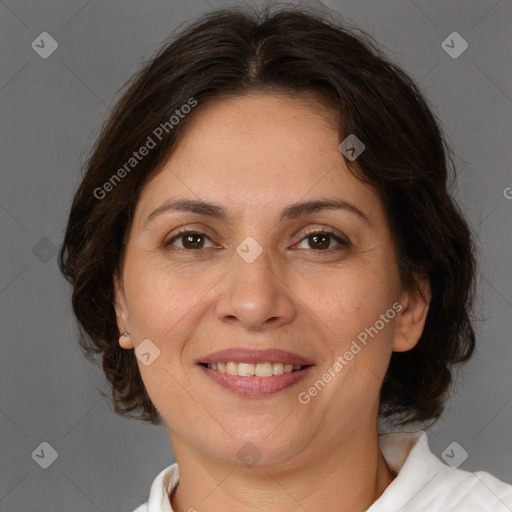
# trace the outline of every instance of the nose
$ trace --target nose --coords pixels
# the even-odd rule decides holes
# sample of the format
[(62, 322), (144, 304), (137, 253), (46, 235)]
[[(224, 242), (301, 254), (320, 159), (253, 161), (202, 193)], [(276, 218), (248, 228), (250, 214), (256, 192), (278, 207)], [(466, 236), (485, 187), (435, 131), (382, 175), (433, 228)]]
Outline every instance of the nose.
[(279, 265), (273, 264), (269, 255), (269, 250), (264, 249), (261, 255), (255, 260), (249, 263), (237, 254), (233, 254), (233, 268), (218, 285), (220, 287), (216, 307), (216, 315), (219, 320), (226, 323), (239, 324), (247, 330), (256, 331), (261, 331), (286, 325), (293, 321), (297, 313), (297, 309), (294, 295), (288, 284), (280, 274)]

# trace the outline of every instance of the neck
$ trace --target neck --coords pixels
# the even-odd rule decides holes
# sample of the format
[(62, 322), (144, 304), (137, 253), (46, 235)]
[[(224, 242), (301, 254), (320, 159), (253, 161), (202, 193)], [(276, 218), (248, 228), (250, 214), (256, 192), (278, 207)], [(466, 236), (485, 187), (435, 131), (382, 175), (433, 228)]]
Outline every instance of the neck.
[(216, 459), (187, 444), (173, 432), (171, 437), (180, 473), (180, 482), (171, 497), (171, 504), (174, 512), (187, 512), (206, 509), (210, 512), (234, 512), (242, 509), (249, 512), (263, 510), (270, 512), (284, 512), (300, 510), (334, 510), (346, 512), (365, 511), (379, 498), (395, 476), (387, 465), (380, 449), (376, 423), (374, 428), (366, 429), (357, 428), (341, 441), (328, 446), (322, 450), (312, 445), (292, 459), (269, 465), (248, 467), (232, 464)]

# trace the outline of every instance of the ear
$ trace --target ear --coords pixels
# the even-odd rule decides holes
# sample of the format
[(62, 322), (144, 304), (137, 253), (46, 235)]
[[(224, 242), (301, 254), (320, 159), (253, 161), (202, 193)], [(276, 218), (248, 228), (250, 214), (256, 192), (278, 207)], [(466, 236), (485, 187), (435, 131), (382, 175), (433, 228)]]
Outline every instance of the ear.
[(129, 337), (121, 336), (122, 333), (126, 332), (130, 332), (128, 313), (123, 285), (116, 272), (113, 278), (115, 297), (115, 304), (116, 320), (120, 335), (119, 343), (122, 348), (129, 349), (133, 349), (134, 345), (132, 339)]
[(431, 290), (428, 278), (417, 278), (418, 285), (419, 290), (404, 290), (401, 295), (400, 302), (402, 308), (397, 317), (395, 336), (393, 347), (393, 351), (398, 352), (402, 352), (410, 350), (416, 345), (420, 338), (423, 331), (431, 299)]

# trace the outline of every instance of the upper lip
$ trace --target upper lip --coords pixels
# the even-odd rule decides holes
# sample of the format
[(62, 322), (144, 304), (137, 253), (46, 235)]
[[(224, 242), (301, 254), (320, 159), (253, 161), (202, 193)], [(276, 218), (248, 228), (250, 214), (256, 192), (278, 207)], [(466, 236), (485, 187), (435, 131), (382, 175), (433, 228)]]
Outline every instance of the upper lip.
[(296, 354), (279, 349), (263, 349), (243, 348), (239, 347), (226, 349), (214, 352), (198, 359), (196, 364), (205, 363), (212, 364), (221, 362), (226, 363), (230, 361), (247, 363), (278, 362), (285, 364), (291, 364), (299, 366), (303, 366), (312, 365), (312, 362)]

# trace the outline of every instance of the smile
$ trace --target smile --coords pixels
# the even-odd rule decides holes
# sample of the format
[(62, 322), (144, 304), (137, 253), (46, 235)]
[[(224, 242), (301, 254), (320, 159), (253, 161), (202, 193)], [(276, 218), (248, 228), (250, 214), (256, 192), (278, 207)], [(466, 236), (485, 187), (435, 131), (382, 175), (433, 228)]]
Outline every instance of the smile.
[(266, 377), (270, 377), (274, 375), (281, 375), (285, 373), (291, 373), (299, 370), (304, 367), (299, 365), (286, 364), (278, 362), (264, 362), (255, 364), (253, 363), (235, 362), (231, 361), (226, 363), (219, 362), (205, 365), (210, 369), (215, 370), (221, 373), (226, 373), (229, 375)]
[(226, 363), (200, 363), (196, 365), (207, 378), (233, 394), (256, 398), (268, 396), (285, 389), (297, 383), (304, 378), (314, 369), (314, 365), (301, 366), (279, 363), (264, 362), (260, 363), (239, 363), (231, 361)]

